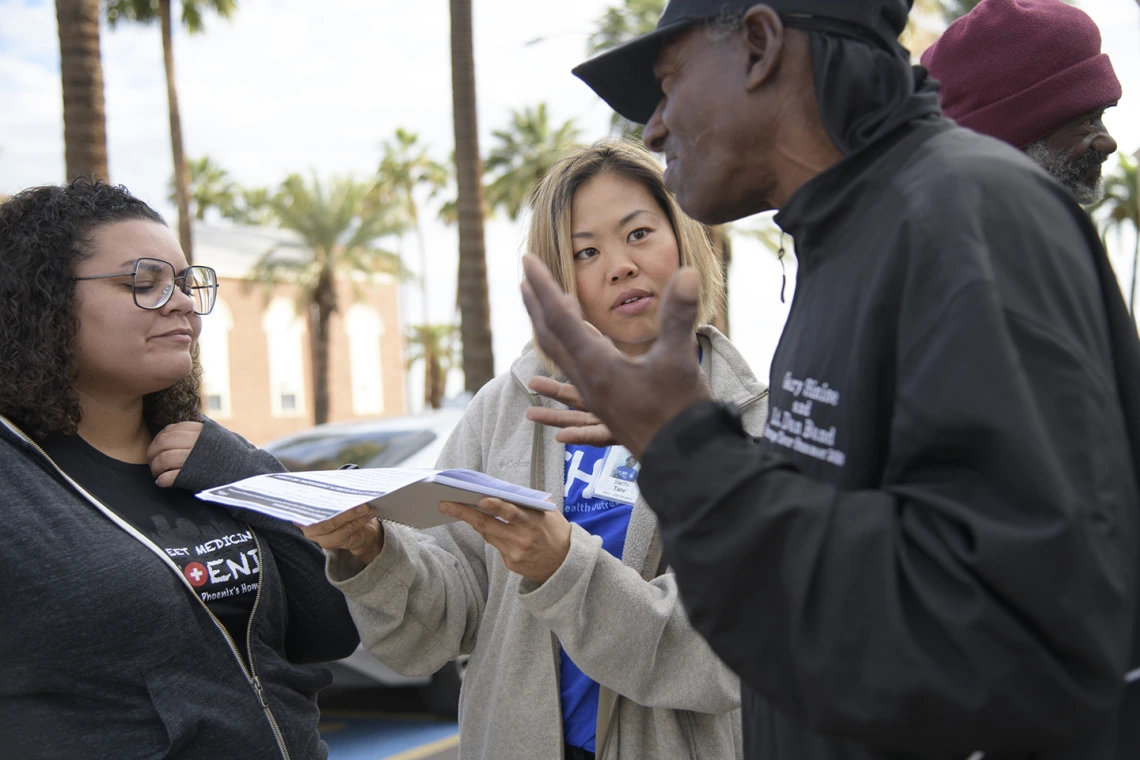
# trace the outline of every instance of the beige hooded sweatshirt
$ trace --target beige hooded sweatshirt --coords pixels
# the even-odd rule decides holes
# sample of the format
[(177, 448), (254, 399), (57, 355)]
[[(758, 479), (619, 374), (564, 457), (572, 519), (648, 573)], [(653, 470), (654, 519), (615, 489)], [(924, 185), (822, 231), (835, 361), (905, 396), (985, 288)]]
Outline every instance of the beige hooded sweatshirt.
[[(561, 567), (543, 584), (537, 585), (506, 569), (499, 553), (463, 522), (419, 532), (386, 523), (384, 550), (366, 567), (345, 551), (328, 553), (327, 577), (345, 594), (365, 648), (396, 672), (411, 676), (429, 675), (459, 655), (470, 654), (460, 701), (460, 760), (559, 760), (564, 748), (559, 681), (560, 646), (586, 675), (601, 684), (596, 745), (599, 760), (726, 759), (740, 757), (739, 682), (688, 623), (672, 573), (664, 566), (656, 517), (641, 498), (633, 509), (621, 561), (601, 548), (601, 539), (573, 524), (570, 550)], [(438, 468), (467, 468), (551, 493), (562, 507), (565, 445), (554, 440), (555, 431), (525, 420), (528, 406), (555, 404), (527, 390), (529, 378), (545, 372), (537, 354), (530, 347), (508, 372), (498, 377), (477, 393), (441, 455)], [(698, 330), (703, 366), (717, 398), (741, 405), (746, 429), (759, 435), (767, 415), (767, 391), (732, 344), (712, 327)]]

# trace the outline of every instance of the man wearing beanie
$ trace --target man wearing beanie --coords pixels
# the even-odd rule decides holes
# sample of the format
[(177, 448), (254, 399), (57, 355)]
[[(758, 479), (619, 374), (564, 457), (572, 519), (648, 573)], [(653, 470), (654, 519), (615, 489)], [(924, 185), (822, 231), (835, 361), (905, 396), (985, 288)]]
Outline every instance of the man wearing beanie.
[(951, 25), (937, 43), (926, 51), (921, 62), (940, 83), (942, 112), (962, 126), (1007, 142), (1025, 152), (1073, 193), (1079, 203), (1090, 205), (1104, 198), (1101, 165), (1118, 147), (1101, 122), (1104, 110), (1117, 104), (1122, 90), (1108, 56), (1102, 53), (1099, 28), (1084, 12), (1059, 0), (986, 0)]
[[(646, 355), (628, 358), (584, 325), (580, 311), (536, 258), (525, 257), (523, 292), (539, 345), (578, 390), (549, 380), (533, 389), (563, 403), (532, 407), (527, 418), (560, 427), (565, 442), (619, 441), (642, 463), (638, 485), (659, 518), (664, 562), (674, 570), (690, 621), (741, 679), (745, 754), (755, 760), (1129, 760), (1140, 757), (1139, 665), (1136, 618), (1140, 533), (1140, 342), (1092, 222), (1073, 197), (1018, 151), (941, 117), (936, 85), (896, 42), (910, 9), (903, 0), (670, 0), (656, 31), (580, 65), (574, 72), (623, 116), (646, 125), (644, 142), (667, 159), (666, 183), (688, 215), (714, 225), (777, 208), (776, 221), (794, 241), (799, 267), (793, 304), (771, 368), (768, 428), (759, 440), (745, 434), (737, 407), (712, 400), (694, 334), (699, 282), (692, 271), (681, 271), (656, 302), (661, 336)], [(630, 259), (606, 271), (618, 292), (641, 281)]]

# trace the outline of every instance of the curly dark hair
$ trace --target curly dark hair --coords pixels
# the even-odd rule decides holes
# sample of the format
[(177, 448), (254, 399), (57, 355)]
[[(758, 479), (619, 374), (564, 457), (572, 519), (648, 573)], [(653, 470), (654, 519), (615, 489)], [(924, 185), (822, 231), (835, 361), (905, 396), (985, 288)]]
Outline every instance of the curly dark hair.
[[(72, 385), (78, 374), (78, 361), (72, 345), (80, 327), (73, 308), (75, 262), (91, 256), (92, 232), (103, 225), (126, 220), (144, 220), (166, 224), (160, 215), (122, 187), (80, 177), (67, 186), (48, 186), (26, 189), (0, 204), (0, 412), (39, 441), (56, 434), (72, 435), (77, 431), (81, 416), (79, 398)], [(195, 352), (194, 372), (171, 387), (144, 397), (144, 416), (149, 427), (155, 431), (172, 422), (200, 420), (200, 370)]]

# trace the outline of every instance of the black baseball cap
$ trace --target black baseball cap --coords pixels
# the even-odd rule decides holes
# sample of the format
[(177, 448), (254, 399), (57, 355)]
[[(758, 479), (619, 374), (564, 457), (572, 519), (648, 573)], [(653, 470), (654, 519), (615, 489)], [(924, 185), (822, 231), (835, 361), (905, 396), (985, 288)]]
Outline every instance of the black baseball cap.
[(636, 123), (646, 124), (664, 96), (652, 71), (663, 40), (689, 27), (728, 15), (739, 14), (757, 5), (767, 5), (777, 12), (787, 26), (825, 31), (862, 39), (871, 44), (900, 49), (897, 40), (905, 25), (913, 0), (671, 0), (654, 31), (605, 52), (575, 67), (571, 72), (580, 78), (620, 115)]

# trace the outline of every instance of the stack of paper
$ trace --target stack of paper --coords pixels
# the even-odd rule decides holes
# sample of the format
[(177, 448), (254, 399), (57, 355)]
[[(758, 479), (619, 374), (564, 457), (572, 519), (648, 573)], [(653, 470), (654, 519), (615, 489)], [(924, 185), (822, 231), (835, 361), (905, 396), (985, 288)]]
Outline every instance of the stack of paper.
[(438, 512), (438, 502), (451, 501), (475, 507), (482, 498), (493, 497), (535, 510), (553, 510), (550, 494), (519, 486), (470, 470), (436, 470), (389, 468), (268, 474), (257, 476), (199, 493), (197, 498), (251, 510), (303, 525), (321, 522), (361, 504), (371, 503), (381, 519), (421, 529), (452, 522), (452, 518)]

